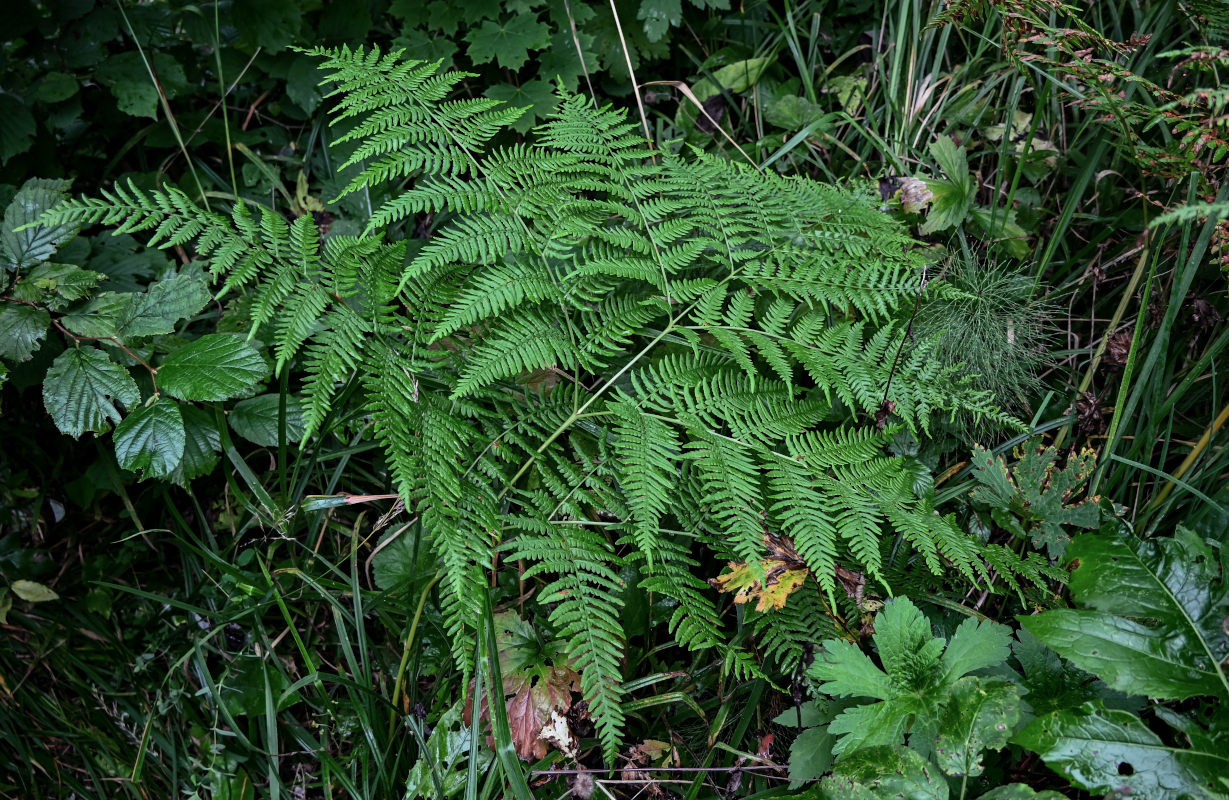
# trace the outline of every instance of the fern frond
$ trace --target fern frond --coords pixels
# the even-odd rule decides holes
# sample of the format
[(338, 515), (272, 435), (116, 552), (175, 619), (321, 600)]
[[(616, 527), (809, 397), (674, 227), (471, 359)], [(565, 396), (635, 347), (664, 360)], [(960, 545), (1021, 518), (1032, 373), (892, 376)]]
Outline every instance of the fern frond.
[(539, 574), (550, 574), (552, 578), (545, 588), (541, 602), (555, 605), (549, 618), (567, 644), (570, 660), (581, 673), (582, 692), (589, 702), (606, 758), (612, 761), (619, 747), (619, 735), (623, 722), (623, 712), (619, 702), (622, 681), (620, 663), (623, 653), (623, 625), (619, 618), (623, 583), (619, 575), (621, 561), (607, 542), (598, 534), (582, 526), (559, 527), (535, 518), (517, 518), (508, 524), (522, 532), (510, 542), (511, 558), (531, 562), (523, 577), (529, 579)]

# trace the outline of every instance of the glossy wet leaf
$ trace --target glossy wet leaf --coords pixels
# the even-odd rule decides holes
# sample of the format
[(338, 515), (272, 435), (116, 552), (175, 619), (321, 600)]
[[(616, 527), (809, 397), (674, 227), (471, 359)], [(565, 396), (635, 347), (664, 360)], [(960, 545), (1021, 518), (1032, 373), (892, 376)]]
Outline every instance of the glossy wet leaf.
[(1138, 716), (1126, 711), (1100, 708), (1089, 702), (1079, 709), (1056, 711), (1038, 718), (1013, 738), (1013, 742), (1038, 753), (1048, 766), (1057, 771), (1078, 787), (1099, 794), (1112, 794), (1137, 800), (1166, 800), (1188, 797), (1211, 797), (1221, 775), (1229, 774), (1229, 749), (1223, 741), (1211, 747), (1176, 747), (1163, 741)]
[(158, 371), (158, 381), (160, 389), (182, 400), (201, 401), (218, 401), (228, 399), (247, 392), (267, 375), (268, 369), (259, 352), (239, 334), (208, 334), (168, 355)]
[(1079, 536), (1067, 550), (1074, 567), (1070, 585), (1073, 601), (1086, 608), (1056, 610), (1021, 618), (1022, 625), (1058, 653), (1123, 692), (1167, 699), (1213, 696), (1229, 701), (1229, 683), (1224, 662), (1229, 655), (1229, 636), (1223, 622), (1229, 615), (1229, 595), (1213, 551), (1196, 535), (1180, 528), (1176, 536), (1142, 541), (1118, 523), (1106, 523), (1099, 533)]

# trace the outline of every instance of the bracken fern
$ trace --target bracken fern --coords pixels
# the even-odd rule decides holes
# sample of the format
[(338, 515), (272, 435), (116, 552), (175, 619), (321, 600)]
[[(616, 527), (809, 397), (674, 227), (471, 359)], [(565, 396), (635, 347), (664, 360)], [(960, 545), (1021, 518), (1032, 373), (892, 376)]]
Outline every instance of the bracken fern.
[[(723, 634), (713, 594), (697, 571), (702, 555), (755, 563), (767, 532), (792, 538), (822, 591), (791, 599), (778, 624), (759, 624), (760, 653), (789, 668), (806, 643), (833, 633), (825, 612), (838, 604), (837, 562), (884, 583), (893, 541), (908, 541), (920, 566), (937, 575), (951, 569), (978, 583), (991, 572), (1037, 580), (1044, 567), (1005, 550), (988, 551), (913, 491), (913, 473), (885, 448), (895, 429), (926, 434), (933, 414), (962, 412), (1003, 420), (986, 393), (934, 357), (935, 341), (907, 336), (924, 264), (907, 233), (860, 192), (771, 174), (695, 152), (653, 151), (622, 113), (567, 95), (531, 145), (491, 146), (521, 112), (487, 100), (448, 100), (463, 75), (400, 56), (343, 49), (313, 51), (321, 58), (360, 171), (346, 192), (392, 183), (391, 199), (376, 210), (363, 237), (325, 240), (306, 216), (287, 224), (268, 210), (254, 217), (240, 204), (229, 217), (202, 211), (174, 188), (150, 193), (121, 187), (99, 199), (71, 201), (51, 214), (59, 222), (103, 222), (127, 231), (150, 230), (161, 247), (193, 241), (227, 291), (251, 291), (253, 331), (270, 331), (277, 364), (304, 372), (308, 434), (321, 430), (340, 386), (357, 376), (375, 435), (388, 453), (389, 479), (421, 523), (443, 565), (442, 604), (458, 660), (468, 672), (488, 571), (501, 557), (527, 562), (526, 578), (547, 581), (540, 597), (578, 667), (605, 752), (611, 758), (619, 745), (622, 630), (619, 614), (626, 575), (674, 603), (668, 630), (684, 646), (718, 649), (732, 673), (755, 674), (763, 665)], [(427, 211), (437, 222), (427, 242), (397, 240), (401, 226)]]

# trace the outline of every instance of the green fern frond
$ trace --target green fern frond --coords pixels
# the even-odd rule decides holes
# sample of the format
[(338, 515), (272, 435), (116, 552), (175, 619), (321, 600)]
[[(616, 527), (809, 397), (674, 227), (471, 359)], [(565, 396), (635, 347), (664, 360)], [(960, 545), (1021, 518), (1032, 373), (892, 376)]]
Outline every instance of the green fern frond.
[(622, 679), (620, 664), (623, 654), (623, 625), (619, 617), (623, 584), (619, 574), (621, 562), (607, 542), (598, 534), (582, 526), (557, 526), (534, 518), (517, 518), (508, 523), (521, 532), (509, 544), (512, 551), (509, 558), (531, 562), (523, 577), (528, 580), (539, 574), (552, 575), (540, 601), (555, 605), (549, 618), (567, 644), (567, 651), (573, 665), (580, 671), (583, 695), (588, 699), (606, 758), (612, 761), (618, 749), (624, 714), (619, 703)]

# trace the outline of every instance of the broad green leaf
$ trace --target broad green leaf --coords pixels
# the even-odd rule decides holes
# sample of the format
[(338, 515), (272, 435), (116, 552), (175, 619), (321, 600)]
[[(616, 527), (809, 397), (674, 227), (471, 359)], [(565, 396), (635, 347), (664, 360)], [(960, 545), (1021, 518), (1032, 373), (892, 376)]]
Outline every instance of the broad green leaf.
[(1038, 718), (1013, 738), (1013, 742), (1038, 753), (1048, 766), (1061, 774), (1078, 787), (1097, 794), (1129, 796), (1135, 800), (1170, 800), (1174, 798), (1213, 797), (1213, 791), (1222, 791), (1218, 779), (1229, 772), (1229, 748), (1219, 747), (1212, 751), (1197, 748), (1185, 749), (1168, 744), (1150, 730), (1138, 716), (1126, 711), (1100, 708), (1090, 702), (1079, 709), (1056, 711)]
[(1034, 635), (1081, 668), (1096, 674), (1119, 691), (1169, 700), (1211, 695), (1229, 701), (1229, 680), (1224, 663), (1229, 654), (1229, 636), (1222, 621), (1229, 616), (1229, 594), (1211, 550), (1199, 537), (1181, 528), (1175, 537), (1139, 540), (1118, 522), (1109, 522), (1097, 534), (1081, 535), (1067, 550), (1074, 566), (1070, 586), (1075, 603), (1092, 607), (1087, 610), (1058, 610), (1021, 618), (1021, 623)]
[(3, 264), (11, 269), (29, 268), (49, 259), (63, 243), (75, 235), (77, 227), (71, 224), (47, 226), (36, 223), (42, 214), (64, 200), (71, 181), (36, 179), (27, 180), (5, 210), (3, 224), (0, 228), (0, 248)]
[(888, 747), (884, 746), (865, 749), (837, 764), (832, 774), (821, 783), (821, 797), (825, 800), (897, 800), (902, 797), (911, 800), (947, 800), (949, 793), (947, 781), (938, 769), (915, 751), (902, 746)]
[(793, 788), (804, 783), (819, 779), (832, 768), (833, 760), (834, 737), (825, 726), (804, 729), (796, 738), (790, 747), (789, 766), (789, 777)]
[(416, 525), (401, 531), (392, 531), (382, 537), (372, 560), (372, 576), (377, 587), (384, 591), (391, 592), (405, 591), (416, 582), (430, 579), (432, 572), (431, 566), (433, 558), (430, 548), (421, 546), (420, 528)]
[(1017, 221), (1017, 209), (990, 209), (973, 206), (970, 210), (971, 218), (986, 235), (1015, 258), (1025, 258), (1032, 251), (1027, 239), (1028, 233)]
[(178, 322), (199, 312), (212, 297), (203, 279), (194, 275), (180, 274), (150, 285), (143, 293), (104, 293), (97, 296), (76, 312), (64, 315), (62, 322), (72, 331), (83, 336), (120, 339), (173, 333)]
[(140, 402), (140, 395), (135, 382), (125, 368), (111, 361), (103, 351), (93, 347), (82, 347), (67, 349), (57, 357), (48, 371), (43, 384), (44, 405), (59, 429), (70, 436), (78, 437), (85, 431), (103, 432), (122, 417), (115, 404), (131, 408)]
[[(278, 445), (279, 394), (266, 394), (241, 401), (233, 408), (228, 417), (231, 428), (240, 436), (258, 445), (270, 447)], [(294, 396), (288, 396), (287, 401), (287, 414), (286, 425), (288, 442), (296, 442), (301, 438), (304, 430), (303, 426), (300, 400)]]
[(271, 52), (277, 52), (294, 42), (299, 33), (303, 17), (303, 8), (297, 0), (246, 0), (232, 6), (231, 20), (240, 34), (240, 42), (244, 48), (250, 50), (259, 47)]
[(59, 599), (59, 595), (48, 587), (38, 582), (27, 580), (16, 580), (11, 585), (12, 592), (25, 601), (36, 603), (53, 601)]
[(1006, 746), (1020, 718), (1020, 703), (1019, 690), (1015, 685), (1005, 681), (992, 681), (969, 677), (961, 679), (952, 689), (946, 712), (941, 723), (934, 750), (935, 760), (947, 774), (957, 776), (975, 776), (983, 773), (982, 756), (985, 750), (1000, 750)]
[[(98, 67), (94, 74), (98, 82), (108, 87), (116, 100), (116, 108), (131, 116), (157, 118), (160, 101), (159, 88), (170, 98), (189, 85), (183, 67), (167, 52), (150, 50), (143, 56), (134, 50), (110, 56)], [(145, 63), (145, 58), (151, 59), (159, 80), (156, 85)]]
[(184, 422), (185, 440), (183, 457), (169, 477), (175, 483), (186, 488), (191, 480), (211, 472), (220, 459), (221, 437), (213, 414), (190, 405), (184, 405), (179, 408)]
[(23, 304), (8, 302), (0, 302), (0, 357), (15, 361), (24, 361), (30, 358), (44, 336), (50, 324), (50, 315), (47, 310)]
[(157, 372), (157, 381), (160, 389), (177, 398), (190, 401), (220, 401), (244, 394), (267, 376), (267, 367), (259, 352), (239, 334), (209, 334), (169, 354)]
[(691, 90), (698, 100), (703, 101), (719, 94), (724, 90), (736, 94), (746, 91), (756, 84), (766, 69), (774, 62), (774, 57), (759, 57), (733, 63), (712, 72), (712, 79), (706, 78), (698, 80)]
[(518, 14), (503, 22), (487, 20), (470, 31), (465, 38), (471, 44), (466, 52), (475, 64), (488, 63), (495, 59), (504, 68), (518, 70), (528, 59), (529, 51), (542, 49), (550, 45), (550, 28), (546, 24), (539, 22), (534, 14)]
[(295, 691), (284, 697), (286, 691), (290, 686), (290, 681), (282, 670), (274, 666), (274, 661), (253, 655), (240, 655), (228, 664), (227, 671), (220, 683), (220, 697), (229, 712), (234, 716), (244, 715), (261, 718), (266, 712), (266, 696), (272, 693), (274, 710), (283, 710), (299, 701), (299, 693)]
[(67, 99), (77, 93), (79, 86), (78, 80), (73, 76), (63, 72), (53, 71), (44, 75), (37, 92), (38, 99), (46, 103), (56, 103)]
[(149, 477), (169, 477), (183, 458), (186, 437), (183, 419), (177, 403), (165, 397), (160, 397), (150, 404), (142, 406), (131, 413), (116, 427), (114, 437), (116, 457), (121, 468), (134, 471), (141, 470)]
[(30, 270), (14, 288), (12, 293), (15, 298), (46, 305), (55, 310), (62, 308), (70, 301), (80, 300), (88, 296), (99, 283), (106, 279), (105, 275), (68, 264), (54, 263), (42, 263)]

